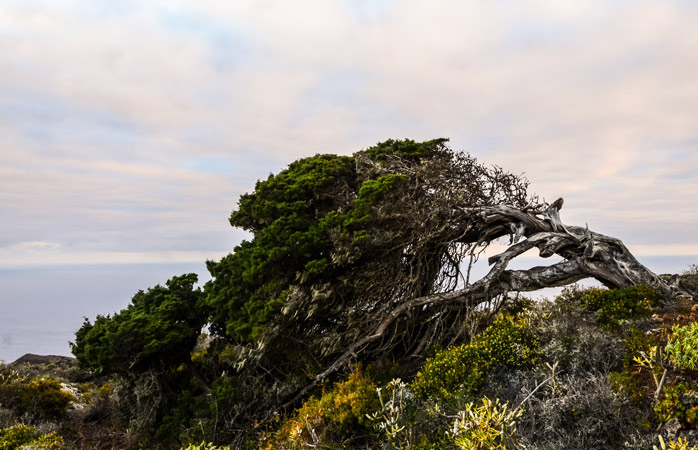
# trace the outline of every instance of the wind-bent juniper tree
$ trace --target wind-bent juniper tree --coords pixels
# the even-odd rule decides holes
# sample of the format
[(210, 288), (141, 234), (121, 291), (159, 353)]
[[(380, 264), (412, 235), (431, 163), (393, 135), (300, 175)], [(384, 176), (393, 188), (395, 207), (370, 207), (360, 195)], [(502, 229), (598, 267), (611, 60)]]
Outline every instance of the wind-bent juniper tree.
[[(320, 155), (295, 161), (285, 170), (257, 183), (255, 192), (243, 195), (229, 222), (250, 232), (252, 236), (219, 262), (207, 262), (213, 279), (204, 287), (212, 314), (210, 330), (228, 345), (220, 354), (237, 376), (240, 408), (228, 420), (240, 420), (246, 414), (293, 404), (319, 383), (356, 361), (405, 360), (436, 343), (447, 345), (461, 333), (464, 318), (479, 305), (513, 292), (523, 292), (569, 284), (585, 278), (594, 278), (614, 289), (643, 283), (671, 298), (686, 292), (678, 285), (661, 279), (638, 262), (620, 240), (560, 221), (561, 198), (550, 205), (527, 193), (527, 180), (494, 167), (487, 167), (469, 155), (451, 150), (443, 138), (422, 143), (390, 140), (350, 156)], [(480, 280), (470, 280), (470, 267), (490, 244), (502, 238), (510, 241), (506, 251), (488, 259), (492, 269)], [(564, 260), (548, 266), (513, 271), (507, 268), (512, 259), (535, 247), (543, 258), (558, 254)]]

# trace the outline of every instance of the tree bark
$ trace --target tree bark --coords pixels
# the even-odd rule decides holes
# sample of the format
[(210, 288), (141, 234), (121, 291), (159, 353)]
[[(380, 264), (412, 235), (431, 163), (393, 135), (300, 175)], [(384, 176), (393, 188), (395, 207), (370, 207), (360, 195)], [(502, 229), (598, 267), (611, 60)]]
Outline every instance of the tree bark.
[[(396, 307), (379, 322), (372, 333), (355, 342), (288, 402), (282, 407), (289, 407), (328, 377), (340, 370), (374, 343), (384, 338), (390, 327), (402, 316), (418, 309), (458, 305), (472, 307), (509, 292), (532, 292), (543, 288), (564, 286), (588, 278), (594, 278), (609, 288), (623, 288), (641, 284), (647, 285), (660, 293), (665, 300), (693, 295), (675, 282), (664, 280), (638, 262), (621, 240), (591, 231), (587, 228), (565, 225), (561, 222), (559, 211), (564, 202), (561, 198), (543, 208), (520, 209), (505, 205), (486, 206), (461, 211), (468, 220), (459, 242), (479, 245), (488, 244), (499, 238), (509, 236), (511, 244), (507, 250), (489, 258), (488, 262), (492, 267), (487, 275), (476, 282), (458, 290), (442, 293), (436, 293), (408, 300)], [(541, 257), (546, 258), (556, 254), (563, 257), (563, 261), (547, 266), (538, 266), (525, 270), (507, 270), (508, 264), (516, 257), (533, 248), (538, 248)]]

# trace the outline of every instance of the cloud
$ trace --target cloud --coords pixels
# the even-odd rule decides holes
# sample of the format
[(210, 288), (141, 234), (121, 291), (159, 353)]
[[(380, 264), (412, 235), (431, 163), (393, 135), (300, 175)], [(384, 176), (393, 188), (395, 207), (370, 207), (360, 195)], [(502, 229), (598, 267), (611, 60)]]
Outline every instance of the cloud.
[(1, 244), (4, 248), (24, 242), (57, 242), (63, 259), (112, 256), (125, 259), (169, 258), (168, 252), (228, 251), (245, 234), (233, 232), (225, 222), (239, 195), (253, 188), (255, 180), (277, 171), (296, 158), (319, 153), (350, 153), (385, 139), (450, 137), (453, 146), (516, 173), (526, 173), (534, 191), (550, 200), (565, 196), (564, 220), (620, 237), (628, 242), (670, 253), (695, 249), (698, 219), (693, 200), (698, 189), (698, 127), (698, 86), (693, 79), (698, 70), (698, 7), (689, 2), (531, 2), (392, 1), (368, 2), (301, 0), (295, 2), (67, 1), (63, 2), (7, 1), (0, 10), (0, 46), (11, 50), (0, 55), (0, 128), (3, 150), (0, 154), (0, 211), (3, 216)]
[(22, 251), (16, 247), (7, 249), (0, 247), (0, 268), (48, 266), (61, 265), (123, 264), (181, 263), (202, 263), (208, 260), (220, 260), (227, 252), (177, 251), (142, 252), (92, 252), (66, 253), (46, 252), (39, 254), (35, 251)]

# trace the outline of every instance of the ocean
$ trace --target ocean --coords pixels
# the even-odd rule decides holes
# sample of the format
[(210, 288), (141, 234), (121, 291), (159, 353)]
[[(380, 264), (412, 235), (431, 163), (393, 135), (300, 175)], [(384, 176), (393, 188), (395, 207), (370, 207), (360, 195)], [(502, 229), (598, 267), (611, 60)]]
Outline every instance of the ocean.
[[(174, 264), (133, 264), (78, 266), (52, 266), (5, 268), (0, 269), (0, 360), (10, 363), (26, 353), (63, 355), (71, 356), (69, 342), (73, 340), (75, 331), (81, 326), (85, 317), (93, 321), (97, 314), (105, 315), (120, 311), (128, 305), (133, 295), (139, 290), (165, 283), (172, 276), (191, 272), (199, 274), (199, 281), (201, 285), (210, 278), (204, 263)], [(641, 262), (656, 273), (679, 273), (688, 269), (688, 265), (698, 263), (698, 256), (683, 256), (679, 257), (653, 257), (639, 258)], [(536, 265), (553, 263), (555, 261), (527, 258), (513, 261), (512, 268), (520, 269)], [(480, 263), (473, 274), (476, 279), (484, 275), (488, 268)], [(561, 289), (549, 289), (532, 295), (552, 297)]]
[(135, 293), (165, 282), (173, 276), (192, 272), (199, 274), (200, 286), (210, 278), (203, 262), (199, 263), (153, 264), (107, 264), (87, 266), (78, 265), (5, 268), (0, 268), (0, 360), (9, 363), (27, 353), (60, 355), (71, 356), (69, 342), (74, 340), (74, 333), (82, 324), (85, 317), (93, 320), (98, 314), (105, 315), (117, 312), (126, 307)]

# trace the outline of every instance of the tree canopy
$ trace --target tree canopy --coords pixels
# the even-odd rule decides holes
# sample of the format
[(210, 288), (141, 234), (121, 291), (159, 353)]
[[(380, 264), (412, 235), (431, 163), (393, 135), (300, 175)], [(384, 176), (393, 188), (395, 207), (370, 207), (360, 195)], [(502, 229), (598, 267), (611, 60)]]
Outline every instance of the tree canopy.
[[(195, 274), (172, 278), (167, 284), (137, 293), (128, 307), (114, 316), (98, 316), (93, 325), (88, 319), (77, 332), (73, 352), (81, 362), (105, 373), (128, 375), (153, 369), (170, 370), (180, 364), (197, 364), (198, 378), (192, 379), (182, 397), (178, 417), (186, 417), (189, 400), (199, 394), (213, 399), (210, 421), (225, 423), (228, 430), (272, 415), (277, 409), (294, 405), (322, 381), (357, 363), (398, 363), (413, 375), (429, 348), (449, 346), (470, 332), (463, 324), (483, 305), (499, 306), (509, 293), (566, 285), (591, 276), (612, 289), (645, 284), (668, 298), (689, 293), (677, 283), (658, 277), (637, 261), (620, 240), (580, 227), (562, 224), (560, 216), (562, 197), (550, 204), (527, 192), (528, 182), (524, 177), (482, 164), (470, 155), (450, 149), (445, 138), (427, 141), (389, 140), (348, 156), (320, 154), (293, 162), (284, 170), (257, 183), (253, 192), (242, 195), (229, 223), (252, 234), (219, 261), (206, 262), (212, 277), (202, 291), (194, 288)], [(524, 270), (508, 270), (511, 260), (535, 247), (543, 258), (558, 254), (563, 261)], [(489, 258), (490, 272), (479, 280), (471, 279), (471, 268), (491, 243), (501, 239), (510, 245), (504, 252)], [(204, 352), (191, 355), (200, 332), (207, 323), (212, 335)]]
[(196, 273), (173, 277), (163, 286), (158, 285), (145, 291), (140, 291), (134, 295), (129, 306), (114, 315), (98, 316), (93, 324), (87, 318), (76, 334), (75, 342), (71, 344), (73, 353), (79, 361), (86, 365), (98, 369), (100, 373), (125, 375), (141, 373), (149, 369), (165, 370), (178, 365), (189, 359), (189, 355), (207, 319), (200, 289), (193, 289), (198, 278)]
[[(260, 362), (287, 379), (286, 364), (278, 360), (291, 354), (304, 360), (314, 360), (319, 366), (365, 334), (398, 305), (411, 298), (451, 291), (467, 282), (460, 263), (478, 244), (464, 243), (462, 223), (466, 208), (504, 203), (523, 208), (531, 200), (526, 197), (526, 180), (495, 168), (487, 168), (471, 156), (449, 150), (444, 139), (422, 142), (390, 140), (350, 156), (318, 155), (296, 161), (285, 170), (257, 183), (253, 193), (243, 195), (230, 218), (231, 224), (249, 230), (253, 236), (220, 261), (207, 264), (214, 279), (206, 285), (207, 298), (212, 311), (213, 329), (236, 347), (237, 365)], [(420, 351), (437, 329), (451, 327), (458, 312), (433, 311), (415, 316), (400, 325), (399, 333), (404, 341), (399, 352)]]

